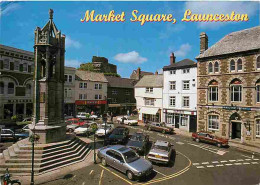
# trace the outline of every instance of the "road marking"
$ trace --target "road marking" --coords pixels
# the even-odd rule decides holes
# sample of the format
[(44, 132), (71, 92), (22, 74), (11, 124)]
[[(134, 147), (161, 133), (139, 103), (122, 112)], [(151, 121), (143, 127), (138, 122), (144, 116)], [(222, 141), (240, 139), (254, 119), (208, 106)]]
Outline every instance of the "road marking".
[(221, 163), (225, 163), (229, 161), (223, 160), (225, 161), (221, 161)]
[(245, 159), (245, 160), (249, 161), (253, 159)]
[(220, 165), (216, 165), (217, 167), (221, 166), (225, 166), (222, 164), (218, 164)]
[(236, 165), (241, 165), (243, 163), (233, 163)]
[(245, 161), (243, 159), (239, 159), (236, 161), (240, 162), (241, 161)]
[(220, 150), (218, 150), (217, 153), (219, 155), (223, 155), (227, 152)]
[(193, 163), (194, 166), (199, 165), (199, 163)]
[(102, 169), (99, 182), (99, 185), (101, 185), (103, 175), (104, 171), (103, 169)]
[(237, 160), (228, 160), (231, 162), (235, 162)]
[(260, 159), (254, 159), (252, 160), (258, 161)]
[(215, 166), (213, 165), (207, 165), (207, 167), (211, 168)]
[(198, 168), (204, 168), (204, 166), (195, 166)]
[(200, 164), (209, 164), (209, 162), (203, 162)]
[(249, 164), (251, 164), (247, 162), (246, 163), (242, 163), (246, 165)]
[(89, 174), (90, 176), (92, 174), (94, 170), (91, 170)]
[(248, 158), (252, 158), (251, 157), (246, 155), (240, 154), (243, 156)]
[(234, 165), (232, 164), (228, 164), (230, 163), (224, 165), (229, 166)]
[(182, 142), (176, 142), (177, 144), (181, 145), (185, 144)]
[(212, 161), (212, 163), (220, 163), (217, 161)]
[(258, 164), (258, 162), (250, 162), (253, 164)]
[(154, 169), (152, 170), (164, 176), (166, 176), (166, 175)]
[(75, 174), (71, 179), (73, 179), (77, 176)]
[(210, 152), (214, 153), (218, 155), (223, 155), (228, 151), (224, 151), (217, 149), (211, 147), (203, 144), (197, 145), (190, 142), (188, 142), (188, 144), (199, 148)]
[(82, 185), (85, 185), (85, 182), (83, 182)]

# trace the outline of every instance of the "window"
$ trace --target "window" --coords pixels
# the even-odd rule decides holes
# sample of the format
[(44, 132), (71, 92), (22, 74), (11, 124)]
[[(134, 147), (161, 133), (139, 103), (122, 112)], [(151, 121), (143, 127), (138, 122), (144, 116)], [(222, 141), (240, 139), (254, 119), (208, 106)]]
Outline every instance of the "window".
[(256, 63), (256, 67), (259, 71), (260, 69), (260, 56), (258, 56), (257, 59)]
[(83, 87), (86, 88), (87, 88), (87, 83), (83, 83)]
[(125, 90), (125, 94), (127, 95), (131, 95), (130, 94), (129, 90)]
[(24, 63), (23, 66), (23, 71), (26, 71), (27, 73), (27, 63)]
[(175, 90), (176, 88), (176, 81), (170, 81), (170, 90)]
[(211, 130), (218, 130), (219, 128), (219, 116), (217, 115), (209, 115), (208, 118), (208, 129)]
[(256, 122), (256, 137), (260, 137), (260, 119), (257, 119)]
[(23, 64), (20, 64), (19, 67), (19, 71), (22, 72), (23, 72)]
[(102, 84), (95, 84), (95, 89), (102, 89)]
[(242, 101), (242, 86), (240, 81), (236, 80), (231, 84), (231, 101), (238, 102)]
[(146, 87), (146, 93), (153, 93), (153, 88), (151, 87)]
[(129, 103), (130, 102), (128, 98), (126, 98), (125, 101), (127, 103)]
[(190, 69), (184, 69), (182, 70), (183, 74), (189, 73), (190, 71)]
[(170, 96), (169, 101), (170, 99), (170, 105), (171, 107), (175, 107), (176, 97), (174, 96)]
[(208, 68), (208, 72), (211, 73), (213, 72), (213, 66), (211, 62), (210, 61)]
[(87, 83), (80, 82), (82, 83), (79, 84), (79, 88), (87, 88)]
[(4, 94), (4, 82), (0, 82), (0, 94)]
[(112, 103), (117, 103), (117, 98), (112, 98)]
[[(87, 94), (79, 94), (79, 99), (82, 100), (87, 99)], [(67, 94), (68, 96), (68, 93)]]
[(188, 117), (190, 116), (183, 114), (181, 114), (180, 119), (181, 117), (181, 122), (180, 120), (181, 126), (187, 126), (188, 124)]
[[(66, 88), (64, 89), (64, 97), (67, 98), (67, 89)], [(80, 96), (79, 97), (80, 97)], [(80, 98), (79, 98), (80, 99)]]
[(117, 95), (118, 93), (118, 91), (114, 89), (112, 91), (112, 95)]
[(14, 70), (14, 62), (10, 62), (10, 70)]
[(9, 84), (8, 82), (8, 94), (14, 94), (14, 83), (10, 82)]
[(79, 86), (79, 88), (83, 88), (83, 83), (80, 83)]
[(95, 97), (95, 99), (102, 99), (102, 95), (100, 95), (96, 94)]
[(14, 64), (14, 70), (20, 71), (19, 70), (19, 61), (15, 61)]
[(68, 82), (72, 82), (72, 75), (68, 75), (69, 79), (68, 78)]
[(31, 73), (32, 72), (31, 65), (28, 65), (28, 72)]
[[(72, 96), (72, 90), (70, 89), (68, 89), (67, 96), (69, 98), (73, 97)], [(87, 99), (86, 97), (85, 99)]]
[(256, 87), (256, 93), (257, 103), (260, 103), (260, 84), (257, 84)]
[(4, 67), (4, 65), (3, 60), (0, 60), (0, 69), (3, 69)]
[(210, 93), (208, 93), (209, 101), (218, 101), (218, 83), (215, 81), (214, 81), (210, 83), (208, 92)]
[(184, 96), (183, 99), (183, 107), (189, 107), (189, 96)]
[(217, 73), (219, 72), (219, 63), (217, 62), (215, 62), (214, 67), (214, 72)]
[(176, 74), (176, 71), (175, 70), (171, 70), (169, 71), (171, 75), (174, 74)]
[(233, 60), (231, 60), (230, 65), (230, 69), (231, 73), (233, 71), (235, 71), (235, 61)]
[(72, 75), (65, 75), (64, 77), (66, 82), (70, 82), (71, 84), (72, 80)]
[(7, 59), (4, 60), (3, 68), (5, 69), (9, 69), (9, 60)]
[(83, 94), (79, 94), (79, 99), (82, 100), (83, 98)]
[(238, 59), (237, 64), (237, 71), (242, 71), (242, 60), (240, 59)]
[(145, 101), (145, 105), (147, 105), (150, 106), (148, 105), (154, 106), (154, 99), (148, 98), (146, 98)]
[(190, 88), (190, 84), (188, 79), (187, 81), (183, 81), (183, 90), (189, 90)]
[(32, 94), (32, 90), (31, 92), (32, 88), (30, 84), (27, 84), (26, 87), (26, 94), (31, 95)]

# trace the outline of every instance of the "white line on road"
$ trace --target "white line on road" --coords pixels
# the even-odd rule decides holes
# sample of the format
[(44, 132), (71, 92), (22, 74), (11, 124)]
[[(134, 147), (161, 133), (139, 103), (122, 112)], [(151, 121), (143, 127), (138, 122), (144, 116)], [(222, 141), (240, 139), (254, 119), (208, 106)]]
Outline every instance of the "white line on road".
[(253, 160), (251, 159), (244, 159), (247, 161)]
[(223, 160), (225, 161), (221, 161), (221, 163), (225, 163), (229, 161)]
[(85, 185), (85, 182), (83, 182), (82, 185)]
[(250, 162), (253, 164), (258, 164), (258, 162)]
[(234, 164), (225, 164), (226, 166), (230, 166)]
[(200, 164), (209, 164), (209, 162), (203, 162)]
[(260, 159), (254, 159), (252, 160), (258, 161)]
[(103, 168), (100, 176), (99, 185), (101, 185), (103, 175), (104, 171)]
[(243, 159), (239, 159), (236, 161), (240, 162), (241, 161), (245, 161)]
[(237, 160), (228, 160), (231, 162), (235, 162)]
[(251, 158), (251, 157), (246, 155), (240, 154), (243, 156), (247, 158)]
[(166, 176), (166, 175), (154, 169), (152, 170), (164, 176)]
[(236, 165), (241, 165), (243, 163), (233, 163)]
[(94, 170), (91, 170), (89, 174), (90, 176), (92, 174)]
[(212, 163), (220, 163), (217, 161), (212, 161)]
[(218, 164), (220, 165), (216, 165), (217, 167), (221, 166), (225, 166), (222, 164)]
[(194, 166), (199, 165), (199, 163), (193, 163)]
[(197, 168), (204, 168), (204, 166), (197, 166)]
[(185, 144), (182, 142), (176, 142), (177, 144), (181, 145)]
[(242, 163), (246, 165), (249, 164), (251, 164), (247, 162)]
[(207, 167), (211, 168), (215, 166), (213, 165), (207, 165)]

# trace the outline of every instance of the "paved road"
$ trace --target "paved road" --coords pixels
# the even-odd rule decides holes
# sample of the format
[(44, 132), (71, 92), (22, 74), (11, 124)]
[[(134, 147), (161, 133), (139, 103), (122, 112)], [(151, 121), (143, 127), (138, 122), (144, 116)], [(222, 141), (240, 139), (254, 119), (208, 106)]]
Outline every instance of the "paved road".
[(190, 184), (197, 185), (207, 184), (214, 185), (256, 185), (260, 184), (260, 156), (255, 155), (252, 159), (252, 153), (242, 152), (232, 148), (219, 148), (215, 146), (202, 143), (196, 143), (189, 138), (177, 135), (165, 135), (155, 132), (144, 130), (141, 126), (129, 127), (131, 133), (138, 131), (146, 131), (150, 136), (150, 140), (155, 141), (158, 139), (170, 141), (174, 146), (176, 153), (174, 157), (174, 163), (168, 167), (155, 165), (154, 166), (155, 171), (151, 177), (141, 182), (128, 180), (125, 175), (109, 167), (105, 167), (101, 166), (100, 162), (86, 168), (76, 171), (72, 174), (60, 178), (55, 181), (46, 183), (50, 185), (66, 185), (64, 184), (72, 185), (105, 185), (109, 184), (112, 185), (135, 184), (161, 184), (165, 185), (169, 184), (182, 185)]

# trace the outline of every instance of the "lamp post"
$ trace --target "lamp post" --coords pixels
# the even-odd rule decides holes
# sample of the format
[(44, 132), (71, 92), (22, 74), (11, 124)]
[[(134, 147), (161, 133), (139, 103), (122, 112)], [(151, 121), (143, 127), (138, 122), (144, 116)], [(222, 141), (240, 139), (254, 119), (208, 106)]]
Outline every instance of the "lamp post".
[(103, 115), (103, 120), (105, 124), (105, 133), (104, 142), (104, 146), (106, 146), (106, 139), (107, 131), (106, 133), (107, 129), (107, 115), (105, 112)]
[(94, 164), (96, 164), (96, 145), (95, 136), (95, 132), (94, 134)]
[(31, 157), (32, 161), (32, 165), (31, 176), (31, 181), (30, 185), (34, 185), (34, 148), (35, 134), (35, 124), (34, 127), (32, 131), (32, 135), (31, 135), (30, 139), (32, 143), (32, 159)]

